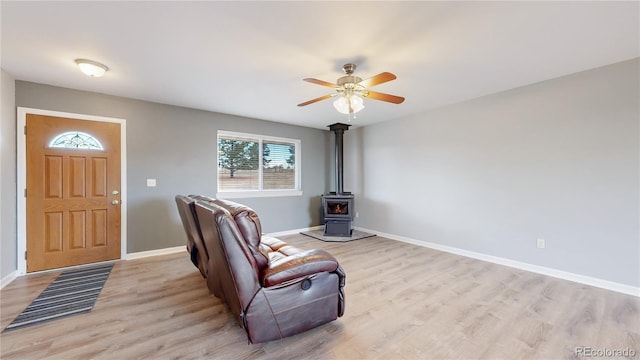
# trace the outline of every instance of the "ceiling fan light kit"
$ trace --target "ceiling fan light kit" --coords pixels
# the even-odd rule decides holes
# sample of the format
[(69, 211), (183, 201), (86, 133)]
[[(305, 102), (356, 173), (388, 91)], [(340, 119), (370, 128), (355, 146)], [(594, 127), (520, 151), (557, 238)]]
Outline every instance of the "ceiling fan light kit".
[(336, 110), (341, 113), (347, 115), (358, 112), (364, 108), (363, 100), (359, 95), (353, 94), (349, 96), (341, 96), (336, 99), (333, 104)]
[(402, 97), (367, 90), (367, 88), (396, 79), (395, 75), (388, 72), (384, 72), (367, 79), (363, 80), (360, 77), (352, 75), (356, 68), (356, 64), (344, 64), (343, 69), (346, 75), (339, 78), (335, 84), (321, 80), (312, 78), (305, 78), (304, 81), (327, 87), (334, 88), (336, 93), (326, 95), (298, 104), (299, 107), (305, 106), (320, 101), (334, 97), (338, 97), (333, 103), (336, 110), (340, 113), (350, 115), (358, 112), (364, 108), (364, 104), (363, 97), (398, 104), (402, 103), (405, 99)]

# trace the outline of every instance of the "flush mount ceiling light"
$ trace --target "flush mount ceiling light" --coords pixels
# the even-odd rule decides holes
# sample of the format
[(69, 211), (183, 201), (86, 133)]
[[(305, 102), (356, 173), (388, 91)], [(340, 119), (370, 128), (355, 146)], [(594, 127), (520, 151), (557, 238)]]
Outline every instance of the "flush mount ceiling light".
[(103, 76), (108, 69), (107, 66), (95, 61), (84, 59), (76, 59), (75, 62), (83, 73), (89, 76), (94, 77), (99, 77)]

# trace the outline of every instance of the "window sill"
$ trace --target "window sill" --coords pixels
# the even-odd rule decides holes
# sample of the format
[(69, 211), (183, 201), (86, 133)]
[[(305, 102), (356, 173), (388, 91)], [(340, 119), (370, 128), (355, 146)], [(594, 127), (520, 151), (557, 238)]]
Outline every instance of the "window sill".
[(303, 192), (300, 190), (247, 190), (245, 191), (231, 191), (217, 192), (216, 197), (224, 199), (243, 198), (275, 197), (296, 196), (302, 196)]

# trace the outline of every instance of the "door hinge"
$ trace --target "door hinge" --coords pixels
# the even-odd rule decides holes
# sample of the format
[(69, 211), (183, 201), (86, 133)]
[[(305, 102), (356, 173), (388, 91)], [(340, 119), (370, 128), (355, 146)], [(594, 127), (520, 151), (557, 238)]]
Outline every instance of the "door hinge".
[(27, 133), (27, 127), (25, 124), (24, 129), (24, 135), (28, 134)]
[(27, 260), (27, 251), (25, 251), (24, 256), (25, 256), (25, 260)]
[(26, 199), (27, 195), (27, 190), (25, 187), (24, 192), (24, 196)]

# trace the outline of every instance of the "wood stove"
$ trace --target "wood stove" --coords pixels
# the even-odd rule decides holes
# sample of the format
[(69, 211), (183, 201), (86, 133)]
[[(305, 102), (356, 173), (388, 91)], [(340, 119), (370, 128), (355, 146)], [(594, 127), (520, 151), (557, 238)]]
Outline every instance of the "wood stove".
[(350, 237), (352, 232), (352, 223), (355, 213), (354, 195), (349, 192), (344, 191), (343, 182), (343, 134), (351, 125), (337, 123), (329, 126), (330, 130), (335, 133), (335, 179), (336, 191), (326, 194), (322, 196), (322, 202), (324, 222), (324, 236), (337, 236)]
[(347, 237), (351, 236), (352, 230), (351, 226), (354, 218), (354, 195), (344, 193), (342, 194), (330, 193), (322, 196), (322, 200), (325, 226), (324, 231), (324, 236), (342, 236)]

